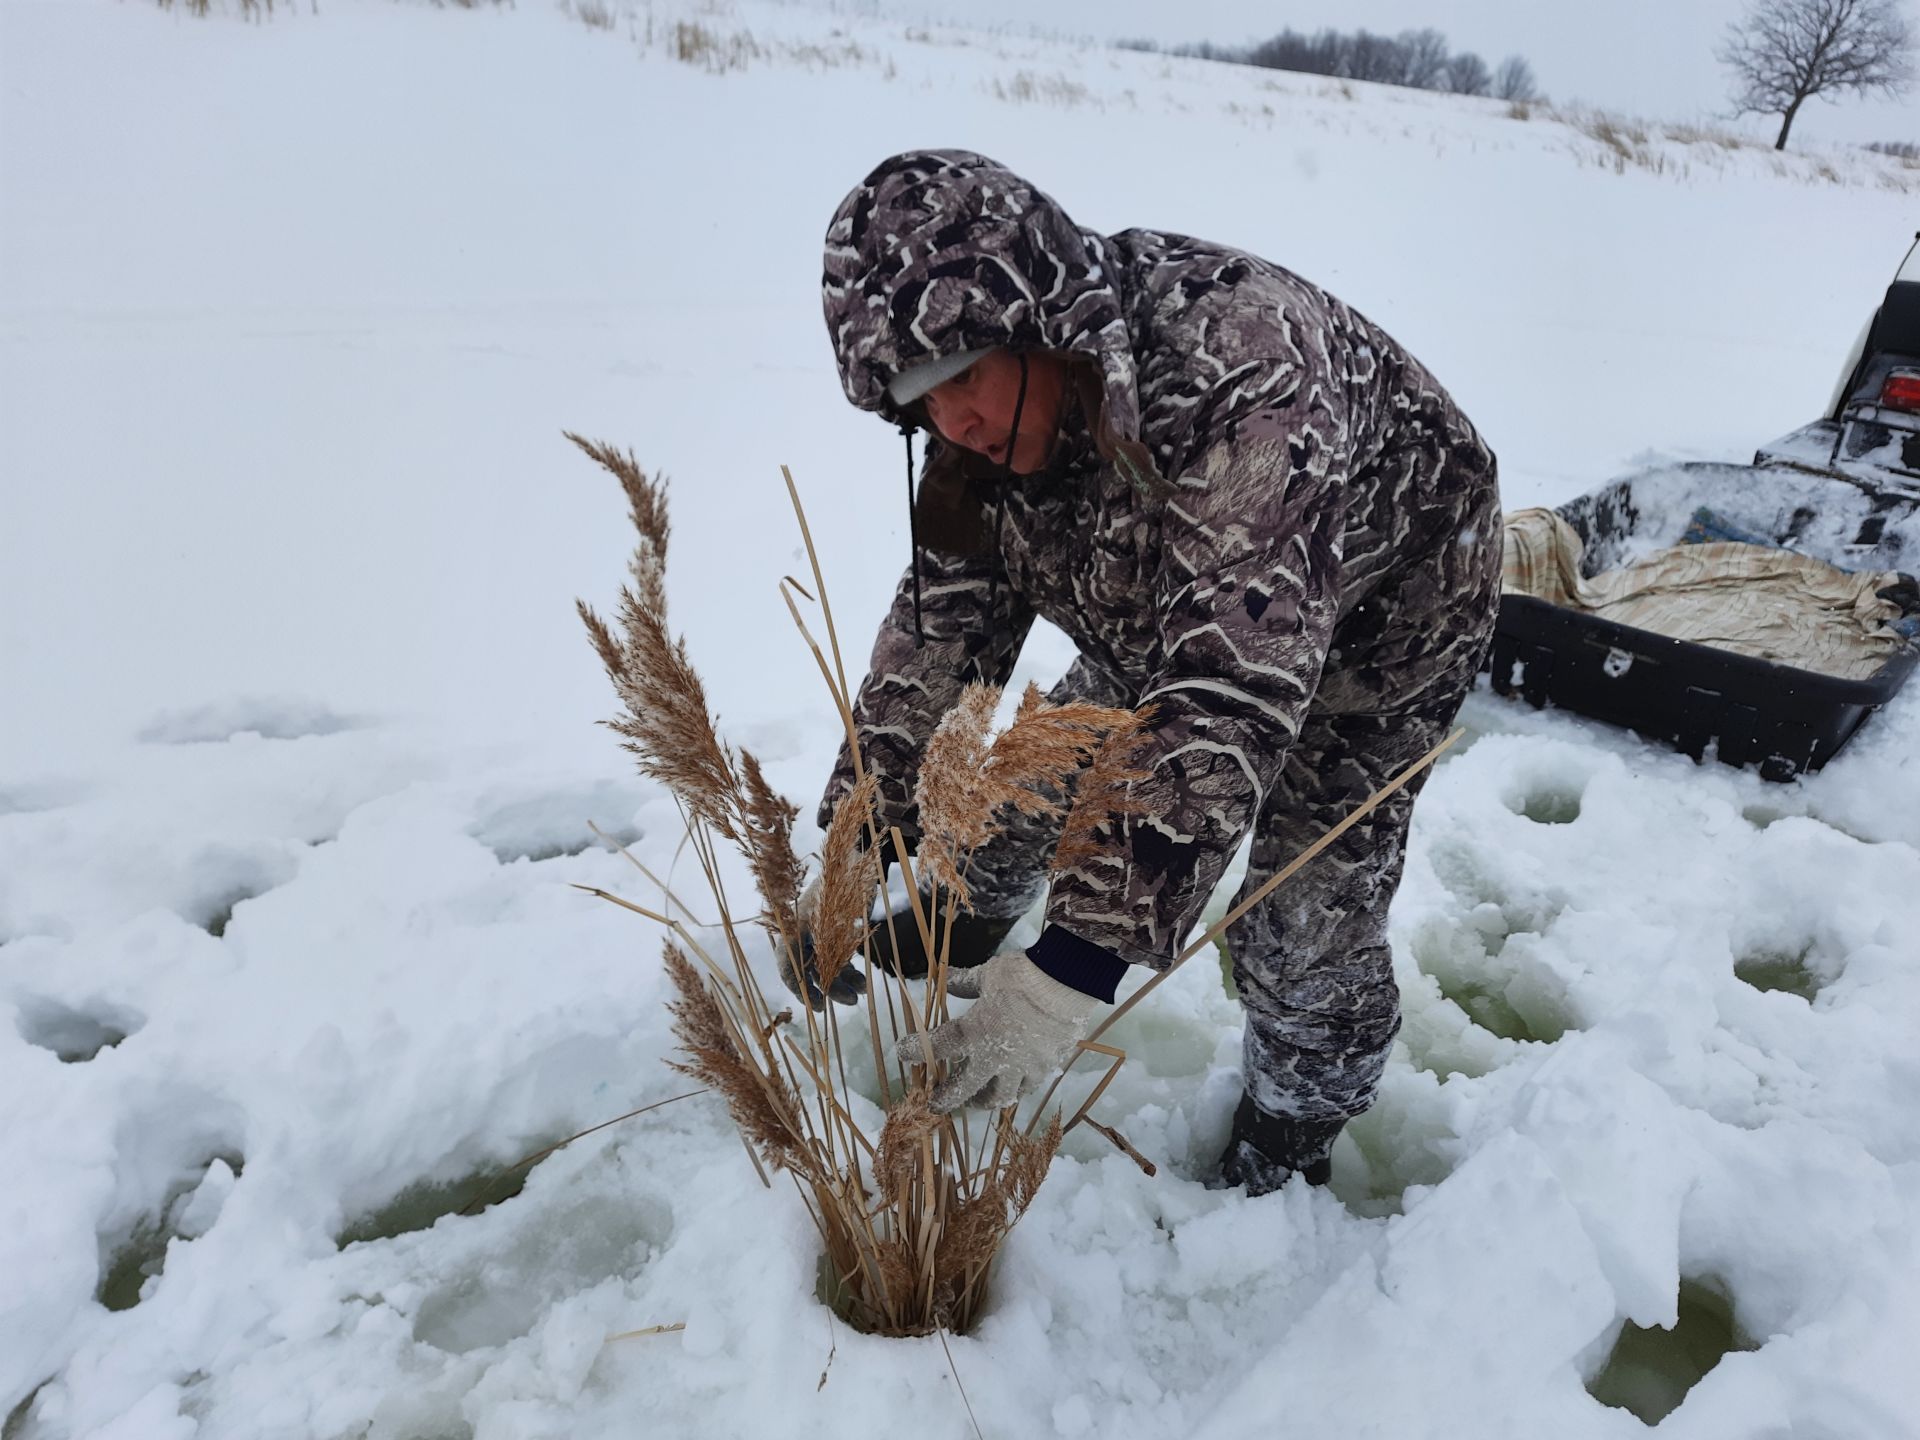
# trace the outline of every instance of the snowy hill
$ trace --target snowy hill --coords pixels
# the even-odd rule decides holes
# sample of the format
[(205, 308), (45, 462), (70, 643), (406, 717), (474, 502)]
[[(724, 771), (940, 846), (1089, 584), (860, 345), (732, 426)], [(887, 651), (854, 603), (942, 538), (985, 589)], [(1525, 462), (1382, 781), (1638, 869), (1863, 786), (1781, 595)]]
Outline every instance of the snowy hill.
[[(1257, 250), (1325, 285), (1402, 339), (1446, 381), (1498, 450), (1509, 505), (1560, 500), (1649, 457), (1733, 459), (1814, 414), (1913, 230), (1920, 171), (1861, 153), (1790, 155), (1473, 101), (772, 5), (528, 1), (512, 11), (337, 0), (256, 19), (118, 0), (0, 0), (0, 810), (1, 1402), (8, 1440), (870, 1434), (972, 1435), (956, 1371), (988, 1436), (1628, 1436), (1633, 1347), (1661, 1374), (1719, 1359), (1661, 1428), (1670, 1435), (1834, 1440), (1914, 1435), (1920, 1215), (1920, 699), (1895, 704), (1826, 773), (1784, 788), (1480, 694), (1422, 803), (1393, 934), (1407, 1020), (1379, 1106), (1336, 1149), (1334, 1186), (1251, 1201), (1203, 1188), (1238, 1089), (1238, 1013), (1211, 967), (1190, 965), (1113, 1037), (1134, 1056), (1102, 1110), (1162, 1168), (1155, 1179), (1077, 1135), (1010, 1244), (987, 1320), (951, 1347), (848, 1335), (813, 1301), (813, 1237), (790, 1192), (760, 1188), (718, 1106), (690, 1099), (608, 1129), (537, 1165), (518, 1195), (459, 1217), (493, 1170), (568, 1133), (675, 1093), (652, 934), (573, 884), (641, 893), (623, 859), (588, 845), (593, 819), (662, 871), (674, 864), (674, 811), (593, 724), (613, 703), (571, 606), (612, 596), (631, 544), (618, 491), (559, 438), (564, 427), (615, 440), (673, 478), (672, 604), (727, 727), (810, 812), (839, 728), (773, 585), (804, 563), (777, 471), (789, 463), (807, 500), (845, 638), (860, 652), (906, 557), (898, 436), (843, 404), (818, 314), (819, 238), (839, 197), (885, 154), (927, 143), (975, 147), (1032, 176), (1088, 226), (1173, 228)], [(1070, 655), (1040, 634), (1020, 673), (1049, 679)]]

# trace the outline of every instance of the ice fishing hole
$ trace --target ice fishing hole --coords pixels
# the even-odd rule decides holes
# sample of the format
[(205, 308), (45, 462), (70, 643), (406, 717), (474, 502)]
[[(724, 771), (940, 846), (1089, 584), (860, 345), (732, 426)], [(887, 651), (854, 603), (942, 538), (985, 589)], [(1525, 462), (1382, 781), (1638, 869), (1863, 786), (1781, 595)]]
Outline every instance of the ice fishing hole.
[[(1452, 1174), (1463, 1147), (1456, 1134), (1433, 1117), (1415, 1114), (1385, 1094), (1372, 1109), (1349, 1123), (1336, 1145), (1334, 1172), (1329, 1188), (1350, 1212), (1363, 1218), (1380, 1219), (1404, 1214), (1406, 1190), (1414, 1186), (1438, 1186)], [(1364, 1168), (1357, 1171), (1341, 1152), (1350, 1141)]]
[(1729, 1353), (1755, 1350), (1758, 1344), (1738, 1329), (1731, 1301), (1717, 1281), (1705, 1277), (1680, 1281), (1677, 1320), (1672, 1329), (1646, 1328), (1627, 1321), (1600, 1371), (1587, 1384), (1588, 1393), (1601, 1404), (1629, 1411), (1648, 1426), (1656, 1425), (1680, 1405), (1691, 1389)]
[(1810, 947), (1795, 953), (1775, 951), (1758, 951), (1735, 960), (1734, 971), (1737, 978), (1756, 989), (1791, 994), (1811, 1003), (1819, 992), (1821, 980), (1806, 963), (1812, 952)]
[(1549, 1043), (1560, 1040), (1576, 1023), (1562, 1001), (1524, 974), (1507, 981), (1499, 977), (1458, 974), (1450, 977), (1434, 975), (1444, 997), (1458, 1005), (1476, 1025), (1500, 1037), (1511, 1040)]
[(483, 1250), (458, 1268), (418, 1304), (413, 1325), (414, 1339), (449, 1354), (463, 1354), (504, 1345), (529, 1333), (565, 1298), (591, 1289), (610, 1278), (631, 1278), (671, 1242), (674, 1229), (671, 1208), (661, 1195), (622, 1189), (549, 1190), (539, 1203), (538, 1213), (526, 1215), (504, 1235), (489, 1236)]
[[(558, 841), (540, 842), (526, 839), (489, 846), (503, 865), (523, 860), (529, 863), (538, 863), (558, 858), (576, 856), (604, 845), (600, 838), (584, 831), (579, 838), (562, 842)], [(641, 838), (641, 831), (630, 827), (607, 829), (609, 840), (616, 845), (630, 847)]]
[(294, 740), (331, 735), (361, 727), (362, 721), (336, 713), (324, 704), (296, 699), (247, 698), (155, 714), (135, 737), (143, 744), (192, 745), (228, 742), (248, 733), (265, 740)]
[(160, 1221), (146, 1218), (121, 1236), (110, 1251), (95, 1297), (109, 1311), (126, 1311), (139, 1304), (146, 1282), (162, 1273), (167, 1247), (173, 1236)]
[[(162, 1274), (171, 1241), (195, 1238), (210, 1228), (228, 1191), (244, 1169), (244, 1158), (235, 1151), (214, 1155), (184, 1172), (169, 1187), (160, 1205), (119, 1232), (101, 1237), (102, 1265), (94, 1299), (109, 1311), (119, 1312), (133, 1309), (145, 1298), (147, 1284)], [(210, 1180), (214, 1183), (203, 1202), (200, 1191)]]
[(1764, 830), (1783, 819), (1788, 818), (1789, 812), (1764, 804), (1749, 804), (1742, 809), (1742, 817), (1756, 829)]
[(644, 793), (622, 782), (599, 781), (483, 804), (483, 812), (467, 832), (506, 865), (523, 860), (534, 863), (583, 853), (604, 844), (588, 825), (589, 817), (601, 817), (600, 827), (614, 844), (629, 846), (641, 838), (641, 832), (631, 824), (607, 822), (606, 816), (631, 816), (646, 800)]
[(0, 816), (38, 814), (79, 804), (87, 797), (88, 790), (72, 781), (53, 780), (0, 791)]
[(216, 938), (224, 938), (239, 907), (295, 880), (298, 866), (290, 855), (274, 850), (236, 850), (222, 846), (209, 848), (196, 860), (194, 892), (184, 896), (176, 909), (181, 916)]
[(1434, 980), (1444, 998), (1460, 1008), (1475, 1025), (1504, 1039), (1551, 1043), (1578, 1025), (1562, 981), (1549, 968), (1509, 947), (1511, 939), (1538, 932), (1511, 926), (1517, 916), (1500, 907), (1485, 903), (1464, 916), (1436, 918), (1417, 929), (1410, 946), (1417, 968)]
[(122, 1006), (97, 1005), (91, 1013), (43, 997), (29, 997), (19, 1003), (16, 1029), (28, 1043), (52, 1052), (61, 1063), (76, 1064), (91, 1061), (104, 1050), (116, 1047), (144, 1025), (144, 1017)]
[(1580, 790), (1560, 785), (1548, 785), (1531, 788), (1521, 795), (1508, 797), (1506, 802), (1510, 811), (1534, 823), (1548, 825), (1572, 824), (1581, 814), (1582, 795)]
[(26, 1393), (0, 1423), (0, 1440), (27, 1440), (32, 1432), (27, 1428), (31, 1422), (30, 1413), (35, 1402), (55, 1377), (49, 1376)]
[(223, 938), (236, 908), (245, 901), (257, 898), (264, 890), (247, 887), (238, 887), (215, 899), (202, 909), (197, 921), (214, 938)]
[[(477, 1215), (520, 1196), (535, 1165), (520, 1165), (509, 1169), (497, 1166), (474, 1170), (447, 1180), (420, 1180), (402, 1189), (383, 1204), (361, 1215), (335, 1236), (336, 1247), (343, 1249), (355, 1243), (383, 1240), (432, 1228), (440, 1219), (450, 1215)], [(528, 1149), (536, 1151), (565, 1137), (555, 1136), (548, 1142), (531, 1142)]]

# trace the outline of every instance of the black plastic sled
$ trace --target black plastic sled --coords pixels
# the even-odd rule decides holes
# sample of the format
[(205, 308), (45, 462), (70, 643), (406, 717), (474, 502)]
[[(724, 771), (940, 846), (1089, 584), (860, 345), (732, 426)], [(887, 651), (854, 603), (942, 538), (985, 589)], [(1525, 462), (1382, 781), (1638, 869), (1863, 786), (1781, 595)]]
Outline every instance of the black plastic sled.
[[(1625, 727), (1700, 759), (1710, 754), (1731, 766), (1757, 765), (1763, 778), (1780, 782), (1823, 766), (1909, 678), (1920, 652), (1911, 641), (1864, 681), (1838, 678), (1655, 634), (1521, 595), (1504, 595), (1489, 665), (1492, 688), (1539, 706), (1554, 705)], [(1869, 479), (1784, 468), (1682, 463), (1633, 474), (1557, 508), (1586, 544), (1582, 568), (1589, 577), (1677, 543), (1702, 509), (1753, 535), (1848, 570), (1920, 568), (1920, 494), (1878, 487)]]

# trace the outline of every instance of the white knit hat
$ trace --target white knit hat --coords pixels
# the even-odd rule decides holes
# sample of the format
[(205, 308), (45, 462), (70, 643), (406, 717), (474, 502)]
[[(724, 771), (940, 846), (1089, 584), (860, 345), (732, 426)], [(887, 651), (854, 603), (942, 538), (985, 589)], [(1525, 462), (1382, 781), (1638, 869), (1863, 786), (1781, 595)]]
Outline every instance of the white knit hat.
[(931, 390), (962, 372), (991, 350), (975, 349), (932, 358), (910, 366), (892, 378), (888, 386), (889, 397), (896, 406), (903, 406), (919, 399)]

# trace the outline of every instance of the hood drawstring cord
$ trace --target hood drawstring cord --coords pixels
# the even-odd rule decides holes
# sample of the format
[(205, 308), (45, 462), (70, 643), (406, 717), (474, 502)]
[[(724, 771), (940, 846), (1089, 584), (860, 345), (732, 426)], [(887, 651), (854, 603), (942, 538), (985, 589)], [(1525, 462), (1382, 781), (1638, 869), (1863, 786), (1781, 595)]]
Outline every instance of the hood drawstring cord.
[(910, 544), (912, 549), (913, 609), (916, 649), (925, 647), (925, 639), (922, 625), (921, 552), (917, 534), (917, 521), (914, 488), (915, 483), (913, 445), (913, 426), (903, 421), (899, 427), (906, 444), (906, 474)]
[[(987, 644), (983, 657), (989, 663), (994, 660), (997, 636), (997, 616), (998, 594), (1001, 571), (1001, 547), (1004, 525), (1006, 483), (1013, 477), (1012, 465), (1019, 436), (1029, 378), (1029, 361), (1025, 350), (1017, 351), (1021, 369), (1021, 375), (1000, 485), (996, 486), (994, 523), (991, 536), (990, 575), (987, 620)], [(983, 683), (991, 683), (985, 665), (977, 665)]]

